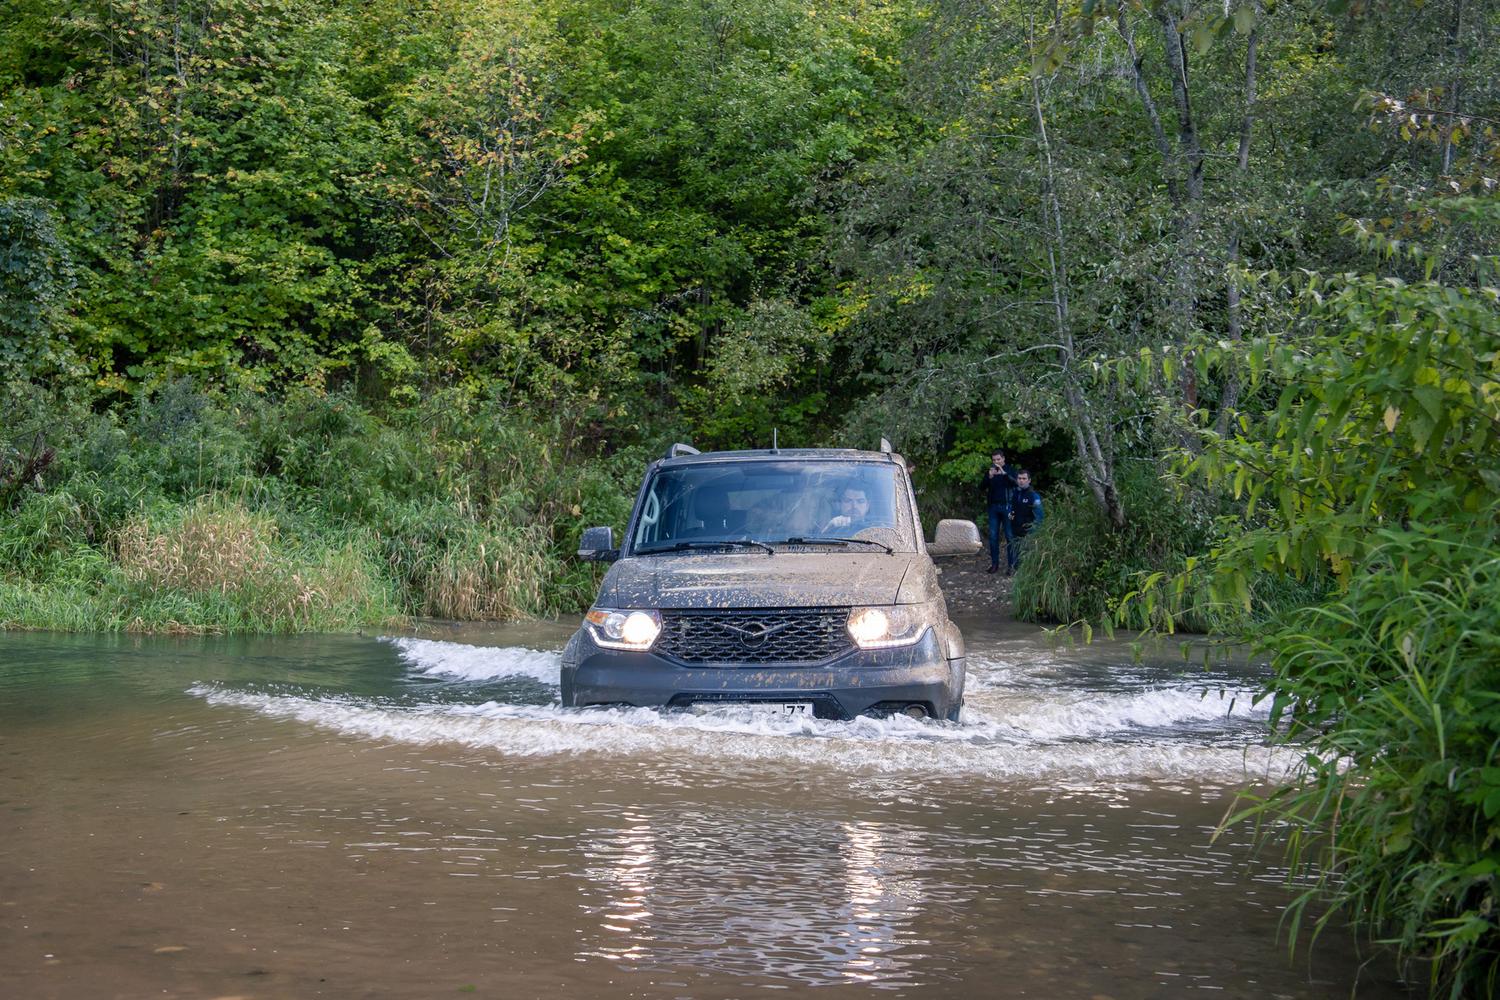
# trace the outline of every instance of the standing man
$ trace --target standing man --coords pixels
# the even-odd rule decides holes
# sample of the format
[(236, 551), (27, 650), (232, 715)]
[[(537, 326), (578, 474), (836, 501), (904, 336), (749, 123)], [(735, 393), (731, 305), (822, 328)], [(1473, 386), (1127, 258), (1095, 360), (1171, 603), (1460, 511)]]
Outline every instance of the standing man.
[(1016, 473), (1016, 487), (1010, 498), (1010, 537), (1007, 548), (1008, 562), (1007, 576), (1014, 574), (1019, 562), (1025, 539), (1037, 524), (1042, 523), (1043, 515), (1042, 501), (1038, 493), (1033, 489), (1029, 472), (1021, 470)]
[(992, 454), (992, 463), (980, 480), (978, 489), (985, 494), (988, 519), (990, 565), (987, 572), (996, 573), (1000, 566), (999, 544), (1002, 531), (1006, 540), (1008, 556), (1011, 546), (1010, 500), (1017, 483), (1015, 469), (1007, 465), (1003, 451), (996, 449)]

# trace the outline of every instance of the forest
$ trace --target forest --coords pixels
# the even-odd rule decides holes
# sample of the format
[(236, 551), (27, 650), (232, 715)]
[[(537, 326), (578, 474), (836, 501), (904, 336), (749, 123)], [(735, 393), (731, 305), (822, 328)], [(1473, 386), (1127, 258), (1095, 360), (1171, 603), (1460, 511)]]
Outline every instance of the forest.
[(1427, 971), (1435, 995), (1493, 995), (1500, 975), (1500, 629), (1500, 6), (1485, 0), (678, 0), (7, 0), (0, 22), (0, 625), (11, 628), (188, 632), (334, 630), (419, 616), (485, 620), (579, 612), (590, 600), (596, 571), (569, 558), (585, 525), (622, 524), (642, 468), (675, 439), (710, 448), (894, 445), (911, 461), (925, 517), (979, 515), (973, 483), (999, 445), (1035, 471), (1049, 511), (1013, 591), (1017, 617), (1091, 630), (1209, 631), (1266, 656), (1276, 737), (1308, 751), (1297, 780), (1246, 809), (1322, 882), (1293, 908), (1295, 919), (1350, 920)]

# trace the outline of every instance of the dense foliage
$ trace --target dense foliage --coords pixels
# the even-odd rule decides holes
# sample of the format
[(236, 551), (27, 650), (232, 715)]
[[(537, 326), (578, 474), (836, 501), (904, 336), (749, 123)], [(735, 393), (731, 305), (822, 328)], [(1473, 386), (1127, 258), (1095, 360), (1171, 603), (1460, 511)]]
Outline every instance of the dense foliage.
[(606, 462), (581, 463), (557, 444), (557, 429), (468, 403), (450, 391), (382, 419), (345, 394), (298, 393), (271, 403), (257, 395), (209, 396), (182, 379), (125, 409), (102, 412), (11, 398), (8, 403), (29, 414), (32, 435), (50, 434), (63, 442), (47, 460), (47, 489), (19, 491), (0, 522), (0, 625), (81, 629), (260, 630), (338, 629), (414, 615), (475, 619), (510, 618), (568, 611), (589, 600), (596, 583), (592, 569), (561, 558), (576, 547), (582, 523), (619, 521), (642, 456), (627, 449)]
[(1009, 0), (542, 0), (528, 5), (456, 0), (10, 0), (0, 21), (0, 624), (81, 628), (337, 629), (407, 614), (501, 617), (575, 609), (588, 599), (593, 572), (566, 559), (585, 522), (619, 523), (642, 460), (679, 436), (710, 446), (893, 442), (914, 461), (926, 516), (979, 514), (973, 480), (998, 442), (1031, 466), (1050, 507), (1014, 590), (1021, 617), (1235, 631), (1253, 623), (1276, 669), (1269, 688), (1290, 739), (1308, 741), (1303, 781), (1266, 804), (1316, 847), (1338, 909), (1422, 958), (1454, 996), (1495, 989), (1495, 571), (1499, 470), (1500, 7), (1471, 0), (1086, 0), (1037, 6)]
[[(1267, 692), (1286, 741), (1310, 746), (1298, 780), (1261, 806), (1293, 824), (1293, 849), (1301, 860), (1316, 860), (1336, 904), (1410, 955), (1430, 956), (1433, 980), (1453, 996), (1493, 994), (1500, 974), (1500, 769), (1500, 626), (1495, 621), (1500, 570), (1500, 289), (1425, 281), (1411, 283), (1352, 276), (1305, 283), (1296, 293), (1293, 335), (1258, 338), (1231, 353), (1204, 351), (1202, 363), (1242, 364), (1245, 383), (1276, 402), (1223, 435), (1205, 433), (1201, 453), (1183, 455), (1185, 470), (1246, 498), (1248, 515), (1226, 519), (1220, 544), (1158, 593), (1165, 577), (1147, 578), (1141, 606), (1178, 605), (1196, 587), (1234, 603), (1249, 604), (1251, 587), (1268, 575), (1334, 576), (1339, 592), (1303, 610), (1282, 616), (1271, 632), (1251, 639), (1271, 656), (1275, 671)], [(1451, 270), (1481, 278), (1500, 272), (1493, 255)]]

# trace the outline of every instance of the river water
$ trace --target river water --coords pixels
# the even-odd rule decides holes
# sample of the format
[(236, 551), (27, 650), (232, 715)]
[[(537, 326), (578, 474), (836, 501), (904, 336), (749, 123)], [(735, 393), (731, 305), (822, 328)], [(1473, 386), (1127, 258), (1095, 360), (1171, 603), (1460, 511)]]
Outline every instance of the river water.
[(878, 991), (889, 997), (1328, 997), (1407, 997), (1391, 972), (1337, 928), (1289, 956), (1280, 910), (1293, 893), (1277, 855), (1254, 856), (1243, 831), (1211, 836), (1238, 789), (1284, 772), (1291, 760), (1264, 744), (1265, 713), (1253, 705), (1254, 667), (1186, 665), (1173, 649), (1137, 662), (1121, 644), (1058, 649), (1032, 626), (963, 622), (970, 649), (969, 697), (961, 722), (783, 720), (734, 709), (703, 715), (558, 709), (558, 654), (570, 627), (551, 624), (445, 630), (434, 637), (155, 638), (0, 634), (0, 994), (9, 997), (748, 997)]

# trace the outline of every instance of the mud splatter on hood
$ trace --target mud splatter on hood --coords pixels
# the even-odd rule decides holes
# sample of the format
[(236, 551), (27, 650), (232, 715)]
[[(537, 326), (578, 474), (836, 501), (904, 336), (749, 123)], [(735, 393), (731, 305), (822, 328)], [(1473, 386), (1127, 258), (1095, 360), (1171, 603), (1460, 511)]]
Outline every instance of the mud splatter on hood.
[(925, 584), (931, 573), (913, 572), (915, 562), (926, 562), (926, 556), (909, 553), (803, 553), (782, 551), (773, 556), (761, 552), (642, 556), (621, 560), (611, 568), (601, 586), (598, 599), (600, 606), (678, 608), (838, 606), (910, 603), (931, 599)]

